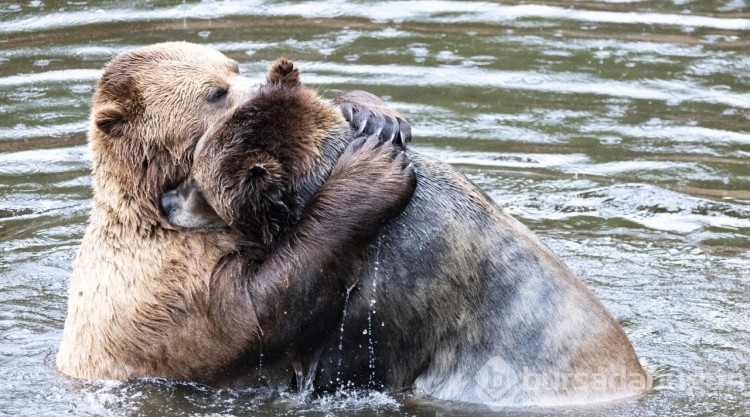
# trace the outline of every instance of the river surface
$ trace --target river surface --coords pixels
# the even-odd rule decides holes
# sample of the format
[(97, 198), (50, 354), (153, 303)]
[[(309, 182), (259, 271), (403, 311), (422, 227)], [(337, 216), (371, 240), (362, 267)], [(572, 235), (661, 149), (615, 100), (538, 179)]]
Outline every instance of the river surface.
[(143, 415), (469, 416), (490, 414), (489, 408), (436, 403), (411, 394), (345, 392), (316, 399), (293, 393), (269, 398), (248, 390), (219, 390), (168, 381), (74, 382), (55, 373), (54, 360), (66, 312), (66, 292), (73, 259), (84, 232), (91, 200), (90, 157), (85, 136), (93, 87), (105, 62), (121, 50), (162, 41), (185, 40), (211, 45), (238, 61), (244, 74), (261, 79), (268, 65), (279, 56), (291, 58), (304, 70), (303, 80), (330, 98), (344, 90), (363, 89), (382, 96), (412, 121), (415, 150), (451, 163), (540, 236), (603, 301), (624, 328), (646, 367), (655, 375), (655, 390), (646, 396), (613, 404), (561, 410), (503, 410), (508, 414), (738, 416), (750, 414), (750, 108), (750, 7), (747, 1), (646, 0), (506, 2), (428, 1), (395, 2), (343, 1), (292, 2), (135, 0), (125, 1), (4, 1), (0, 2), (0, 416)]

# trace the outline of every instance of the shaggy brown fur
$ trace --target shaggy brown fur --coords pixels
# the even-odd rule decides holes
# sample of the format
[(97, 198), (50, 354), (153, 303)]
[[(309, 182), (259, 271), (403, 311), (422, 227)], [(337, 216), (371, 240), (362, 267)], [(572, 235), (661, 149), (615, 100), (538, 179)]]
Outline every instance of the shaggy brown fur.
[(256, 235), (267, 246), (271, 245), (272, 239), (296, 221), (305, 202), (298, 201), (300, 186), (307, 180), (306, 175), (319, 164), (321, 144), (335, 131), (341, 137), (341, 116), (327, 105), (311, 90), (299, 88), (299, 71), (288, 61), (279, 59), (269, 71), (266, 84), (261, 86), (252, 98), (227, 116), (200, 142), (196, 157), (197, 161), (216, 161), (220, 163), (198, 163), (193, 166), (192, 175), (206, 186), (203, 193), (212, 197), (209, 201), (221, 218), (247, 235)]
[[(222, 219), (245, 235), (257, 236), (268, 247), (272, 246), (274, 238), (279, 236), (299, 220), (301, 212), (329, 172), (322, 163), (321, 151), (326, 141), (336, 139), (329, 132), (340, 128), (339, 116), (310, 89), (303, 88), (299, 80), (299, 71), (288, 61), (282, 59), (276, 62), (269, 71), (266, 84), (261, 86), (252, 98), (236, 109), (199, 143), (191, 176), (196, 181), (205, 185), (203, 191), (210, 205), (215, 208)], [(390, 176), (385, 173), (369, 172), (369, 183), (374, 185), (377, 180), (386, 189), (393, 185), (384, 183)], [(329, 208), (336, 211), (341, 205), (349, 210), (365, 211), (351, 206), (367, 200), (346, 199)], [(352, 191), (360, 187), (355, 183), (351, 183)], [(374, 138), (368, 146), (379, 142)], [(346, 158), (354, 156), (346, 152)], [(331, 179), (339, 174), (334, 172)]]
[[(241, 102), (250, 92), (249, 83), (237, 74), (237, 63), (210, 48), (184, 43), (166, 43), (122, 53), (106, 66), (94, 97), (89, 140), (93, 155), (94, 196), (90, 222), (77, 257), (69, 288), (68, 315), (56, 364), (59, 371), (72, 377), (116, 379), (154, 376), (215, 382), (227, 378), (227, 368), (263, 346), (280, 351), (295, 349), (288, 341), (300, 339), (283, 325), (282, 311), (290, 304), (307, 311), (312, 320), (316, 310), (330, 300), (313, 297), (309, 292), (323, 288), (337, 300), (342, 297), (345, 282), (327, 278), (331, 268), (347, 268), (347, 263), (338, 262), (345, 247), (368, 241), (383, 222), (405, 205), (413, 189), (413, 177), (401, 161), (392, 159), (392, 149), (361, 147), (336, 165), (338, 176), (323, 184), (302, 215), (296, 228), (274, 246), (262, 264), (244, 253), (241, 237), (223, 228), (199, 233), (175, 230), (160, 213), (159, 200), (165, 189), (185, 179), (196, 142), (217, 119)], [(328, 121), (323, 129), (310, 131), (311, 138), (350, 134), (348, 125), (333, 107), (319, 116)], [(363, 201), (353, 211), (327, 213), (334, 201), (355, 197)], [(371, 172), (393, 177), (384, 188), (370, 181)]]
[[(214, 265), (227, 253), (237, 249), (236, 238), (223, 232), (188, 235), (177, 231), (163, 220), (157, 203), (166, 186), (186, 177), (194, 145), (210, 124), (249, 93), (238, 73), (236, 63), (212, 49), (184, 43), (167, 43), (139, 49), (121, 54), (106, 66), (94, 96), (89, 137), (93, 158), (94, 192), (90, 222), (75, 262), (69, 290), (68, 314), (56, 366), (64, 374), (76, 377), (118, 379), (151, 375), (186, 377), (220, 366), (242, 349), (240, 342), (221, 346), (208, 341), (194, 340), (194, 333), (218, 338), (214, 324), (205, 319), (209, 306), (209, 278)], [(185, 360), (199, 351), (208, 358), (200, 366)], [(228, 90), (223, 100), (213, 102), (207, 99), (222, 89)]]
[[(566, 405), (604, 401), (641, 394), (651, 388), (651, 381), (621, 327), (589, 289), (524, 226), (503, 212), (486, 194), (452, 168), (413, 152), (406, 153), (416, 168), (418, 186), (406, 210), (381, 229), (375, 242), (364, 249), (351, 246), (331, 276), (348, 273), (352, 284), (345, 306), (321, 286), (307, 293), (325, 301), (313, 320), (305, 320), (299, 308), (290, 310), (293, 334), (304, 335), (306, 358), (307, 379), (319, 391), (353, 387), (398, 390), (411, 388), (438, 399), (482, 403), (495, 407), (538, 405)], [(307, 114), (296, 109), (314, 105), (305, 98), (310, 92), (291, 80), (290, 84), (268, 84), (257, 97), (247, 102), (200, 141), (189, 187), (202, 189), (209, 205), (218, 208), (221, 218), (243, 230), (246, 223), (269, 230), (272, 239), (281, 221), (267, 216), (264, 210), (294, 210), (294, 184), (314, 184), (299, 187), (302, 193), (315, 188), (316, 179), (325, 178), (329, 166), (346, 146), (344, 142), (293, 140), (301, 125), (308, 129), (315, 119), (290, 121), (281, 131), (263, 131), (274, 114), (288, 108), (294, 116)], [(339, 217), (361, 208), (365, 196), (341, 199), (325, 210)], [(263, 368), (275, 367), (279, 358), (267, 358)], [(248, 185), (272, 171), (269, 182)], [(255, 220), (237, 214), (250, 212), (263, 220), (254, 225)], [(256, 203), (264, 198), (280, 202), (277, 206)], [(380, 101), (369, 97), (370, 109), (378, 109)], [(315, 332), (303, 333), (296, 325), (310, 326)], [(264, 207), (260, 210), (242, 211), (245, 206)], [(259, 164), (274, 168), (256, 170)], [(364, 145), (374, 147), (375, 139)], [(352, 113), (361, 112), (352, 104)], [(379, 181), (373, 177), (359, 180)], [(284, 334), (278, 326), (275, 333)]]

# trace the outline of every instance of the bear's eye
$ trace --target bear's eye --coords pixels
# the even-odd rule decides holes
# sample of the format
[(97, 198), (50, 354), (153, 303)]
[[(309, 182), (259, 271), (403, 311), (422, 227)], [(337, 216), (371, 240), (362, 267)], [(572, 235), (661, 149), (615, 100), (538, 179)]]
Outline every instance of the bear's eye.
[(218, 103), (222, 101), (226, 98), (228, 94), (228, 90), (227, 88), (219, 87), (220, 88), (216, 88), (211, 91), (208, 97), (208, 102), (213, 104), (214, 103)]

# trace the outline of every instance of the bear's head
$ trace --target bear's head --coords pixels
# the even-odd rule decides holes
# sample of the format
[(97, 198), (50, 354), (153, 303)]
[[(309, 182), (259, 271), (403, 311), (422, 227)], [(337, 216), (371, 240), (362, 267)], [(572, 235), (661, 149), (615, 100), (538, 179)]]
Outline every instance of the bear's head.
[[(324, 102), (316, 92), (302, 85), (297, 68), (289, 61), (280, 58), (269, 70), (266, 83), (258, 88), (249, 99), (217, 121), (200, 140), (196, 148), (190, 178), (166, 198), (165, 211), (173, 224), (184, 227), (216, 226), (211, 207), (223, 224), (230, 225), (247, 236), (255, 236), (258, 242), (267, 246), (281, 233), (298, 219), (304, 207), (326, 178), (337, 156), (351, 135), (351, 130), (338, 109)], [(193, 197), (199, 192), (209, 206), (199, 210), (190, 201), (202, 201)], [(179, 200), (179, 204), (170, 204), (174, 200)], [(191, 215), (181, 216), (189, 210)]]
[(211, 124), (245, 99), (251, 90), (251, 84), (239, 74), (237, 63), (219, 52), (204, 46), (182, 42), (172, 42), (157, 44), (121, 53), (106, 65), (94, 95), (89, 140), (93, 156), (94, 190), (94, 204), (104, 209), (120, 222), (148, 226), (159, 223), (159, 198), (166, 188), (175, 185), (187, 177), (195, 145)]

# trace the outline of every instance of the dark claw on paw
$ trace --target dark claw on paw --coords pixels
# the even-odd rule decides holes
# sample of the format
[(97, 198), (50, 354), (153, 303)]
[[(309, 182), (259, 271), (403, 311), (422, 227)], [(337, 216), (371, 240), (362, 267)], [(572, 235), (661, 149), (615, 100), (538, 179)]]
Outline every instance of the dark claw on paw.
[(365, 133), (368, 126), (371, 113), (368, 109), (361, 109), (355, 114), (352, 122), (353, 126), (357, 127), (357, 131), (356, 134), (359, 135)]
[(389, 143), (404, 148), (411, 140), (411, 129), (408, 122), (396, 111), (388, 106), (378, 97), (364, 91), (354, 91), (343, 94), (333, 102), (340, 106), (340, 110), (353, 129), (355, 136), (364, 136), (377, 135), (381, 142)]
[(341, 112), (345, 119), (349, 122), (351, 122), (353, 118), (353, 107), (351, 104), (347, 103), (342, 103), (340, 106)]
[(394, 137), (397, 137), (396, 133), (397, 129), (396, 128), (393, 124), (389, 123), (385, 123), (380, 133), (380, 138), (386, 141), (393, 142), (397, 144), (398, 143), (394, 141)]
[(399, 134), (401, 138), (403, 144), (409, 143), (411, 140), (411, 128), (409, 124), (404, 121), (400, 121), (399, 126)]

